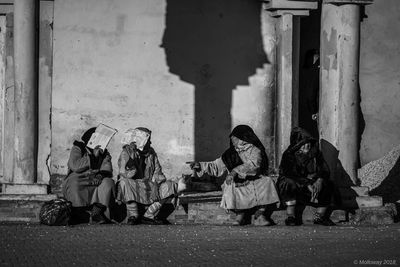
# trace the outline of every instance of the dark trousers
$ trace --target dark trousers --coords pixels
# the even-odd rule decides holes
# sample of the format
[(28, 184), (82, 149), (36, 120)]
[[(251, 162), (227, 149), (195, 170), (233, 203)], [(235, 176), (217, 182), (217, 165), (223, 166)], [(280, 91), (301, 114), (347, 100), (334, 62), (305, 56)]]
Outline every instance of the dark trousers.
[[(277, 186), (278, 192), (280, 196), (282, 203), (285, 203), (287, 205), (293, 205), (294, 201), (297, 203), (305, 205), (306, 204), (310, 204), (311, 197), (311, 193), (307, 187), (315, 182), (315, 180), (304, 178), (300, 178), (294, 179), (284, 176), (278, 177)], [(330, 206), (334, 188), (332, 183), (330, 180), (324, 179), (322, 185), (322, 189), (317, 198), (318, 201), (317, 206)]]

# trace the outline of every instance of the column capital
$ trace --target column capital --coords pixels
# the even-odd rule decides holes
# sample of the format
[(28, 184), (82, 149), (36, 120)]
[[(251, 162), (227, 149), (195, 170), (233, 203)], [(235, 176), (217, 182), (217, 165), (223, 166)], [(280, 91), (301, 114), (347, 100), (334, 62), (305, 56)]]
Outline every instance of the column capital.
[(316, 1), (300, 1), (280, 0), (267, 0), (264, 5), (265, 9), (272, 12), (272, 16), (274, 17), (278, 17), (286, 14), (290, 14), (294, 16), (308, 16), (309, 14), (309, 10), (313, 10), (318, 8), (318, 2)]
[(374, 0), (323, 0), (323, 4), (330, 4), (339, 5), (350, 4), (363, 5), (367, 5), (372, 4)]

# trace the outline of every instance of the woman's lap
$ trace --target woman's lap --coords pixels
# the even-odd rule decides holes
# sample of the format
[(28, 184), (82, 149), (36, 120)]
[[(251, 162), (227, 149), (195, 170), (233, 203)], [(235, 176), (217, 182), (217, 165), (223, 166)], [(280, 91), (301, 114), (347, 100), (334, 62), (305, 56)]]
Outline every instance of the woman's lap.
[(223, 191), (223, 195), (221, 203), (221, 207), (228, 209), (249, 209), (254, 207), (272, 204), (279, 203), (279, 199), (274, 183), (270, 177), (266, 176), (262, 176), (261, 178), (251, 181), (246, 185), (238, 187), (235, 187), (234, 182), (230, 185), (224, 184)]

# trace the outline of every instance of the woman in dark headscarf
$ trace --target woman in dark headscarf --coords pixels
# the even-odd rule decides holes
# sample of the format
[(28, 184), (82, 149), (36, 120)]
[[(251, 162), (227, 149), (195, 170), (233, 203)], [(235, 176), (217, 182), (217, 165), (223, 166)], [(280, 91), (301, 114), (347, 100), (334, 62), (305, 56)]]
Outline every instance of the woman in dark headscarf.
[(255, 224), (267, 226), (273, 224), (270, 216), (271, 209), (266, 206), (279, 203), (279, 199), (273, 182), (271, 178), (267, 176), (268, 172), (268, 159), (264, 147), (252, 129), (252, 128), (246, 125), (239, 125), (234, 128), (230, 135), (230, 147), (224, 152), (220, 158), (210, 162), (195, 162), (191, 164), (191, 168), (197, 171), (199, 176), (206, 174), (217, 177), (227, 174), (223, 187), (223, 194), (221, 203), (221, 207), (225, 209), (234, 211), (237, 215), (237, 224), (242, 225), (248, 222), (245, 216), (250, 209), (256, 208), (255, 219)]
[(283, 154), (279, 169), (279, 176), (277, 185), (282, 201), (286, 204), (288, 217), (284, 223), (291, 226), (301, 224), (301, 218), (296, 218), (296, 206), (307, 204), (311, 202), (318, 206), (314, 223), (324, 225), (335, 225), (328, 217), (327, 210), (330, 204), (333, 191), (333, 184), (329, 179), (330, 173), (327, 165), (318, 146), (318, 142), (310, 134), (300, 127), (297, 127), (292, 130), (290, 138), (290, 145)]
[(62, 191), (65, 198), (72, 202), (73, 207), (77, 207), (86, 208), (92, 219), (100, 223), (108, 222), (110, 219), (110, 204), (114, 201), (115, 187), (112, 177), (112, 172), (111, 157), (107, 150), (103, 150), (97, 147), (93, 149), (89, 148), (87, 145), (92, 135), (96, 130), (96, 126), (86, 131), (82, 136), (80, 141), (74, 141), (68, 162), (68, 174), (62, 184)]

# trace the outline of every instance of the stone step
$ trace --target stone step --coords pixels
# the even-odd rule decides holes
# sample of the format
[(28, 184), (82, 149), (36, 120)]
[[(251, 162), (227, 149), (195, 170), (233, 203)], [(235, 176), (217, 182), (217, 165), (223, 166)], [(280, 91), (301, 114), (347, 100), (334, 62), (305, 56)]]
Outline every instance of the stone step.
[(378, 196), (357, 196), (357, 197), (349, 199), (342, 199), (342, 206), (346, 208), (359, 208), (378, 207), (382, 207), (383, 205), (383, 201), (382, 197)]
[[(180, 224), (202, 224), (231, 225), (235, 220), (235, 214), (224, 210), (220, 206), (220, 202), (222, 194), (219, 190), (218, 192), (198, 193), (188, 193), (180, 197), (180, 204), (176, 210), (167, 218), (173, 223)], [(388, 204), (383, 207), (380, 197), (372, 196), (374, 197), (355, 197), (356, 204), (356, 208), (337, 208), (331, 213), (331, 218), (334, 222), (347, 224), (366, 225), (393, 224), (397, 214), (397, 210), (395, 204)], [(308, 205), (303, 212), (303, 224), (312, 224), (316, 208)], [(278, 209), (272, 213), (272, 219), (279, 225), (283, 225), (286, 218), (286, 211), (283, 209)]]
[[(232, 212), (228, 212), (221, 208), (219, 202), (202, 202), (198, 203), (190, 203), (179, 206), (177, 208), (168, 218), (171, 223), (180, 224), (201, 224), (224, 225), (232, 225), (235, 221), (235, 214)], [(316, 208), (307, 206), (303, 212), (303, 224), (312, 224)], [(284, 221), (286, 218), (286, 211), (281, 209), (273, 212), (272, 216), (271, 216), (275, 223), (279, 225), (284, 225)], [(344, 222), (347, 220), (348, 214), (343, 210), (334, 210), (330, 218), (335, 222)], [(252, 220), (254, 220), (254, 216), (252, 216)]]
[[(219, 206), (222, 194), (220, 190), (215, 192), (201, 193), (187, 193), (180, 197), (180, 204), (174, 212), (168, 218), (172, 223), (181, 224), (200, 224), (231, 225), (235, 220), (235, 213), (227, 212)], [(337, 209), (333, 211), (331, 218), (334, 222), (345, 222), (353, 224), (392, 224), (397, 214), (396, 206), (392, 204), (376, 207), (365, 207), (374, 203), (380, 203), (377, 197), (368, 197), (367, 201), (365, 197), (357, 197), (359, 209)], [(44, 202), (57, 198), (57, 195), (14, 195), (0, 194), (0, 221), (27, 222), (39, 222), (39, 211)], [(284, 225), (284, 221), (286, 217), (286, 210), (279, 209), (273, 212), (272, 219), (279, 225)], [(307, 206), (303, 213), (303, 222), (311, 225), (316, 208)], [(365, 202), (360, 202), (361, 198)]]
[(29, 195), (13, 194), (0, 194), (0, 221), (5, 222), (39, 222), (39, 212), (42, 205), (47, 201), (57, 198), (57, 195), (47, 194), (34, 195), (30, 194)]
[(355, 210), (354, 209), (354, 213), (349, 213), (349, 223), (357, 225), (381, 225), (392, 224), (398, 221), (398, 211), (396, 205), (393, 203), (388, 203), (383, 206), (377, 207), (365, 207)]

